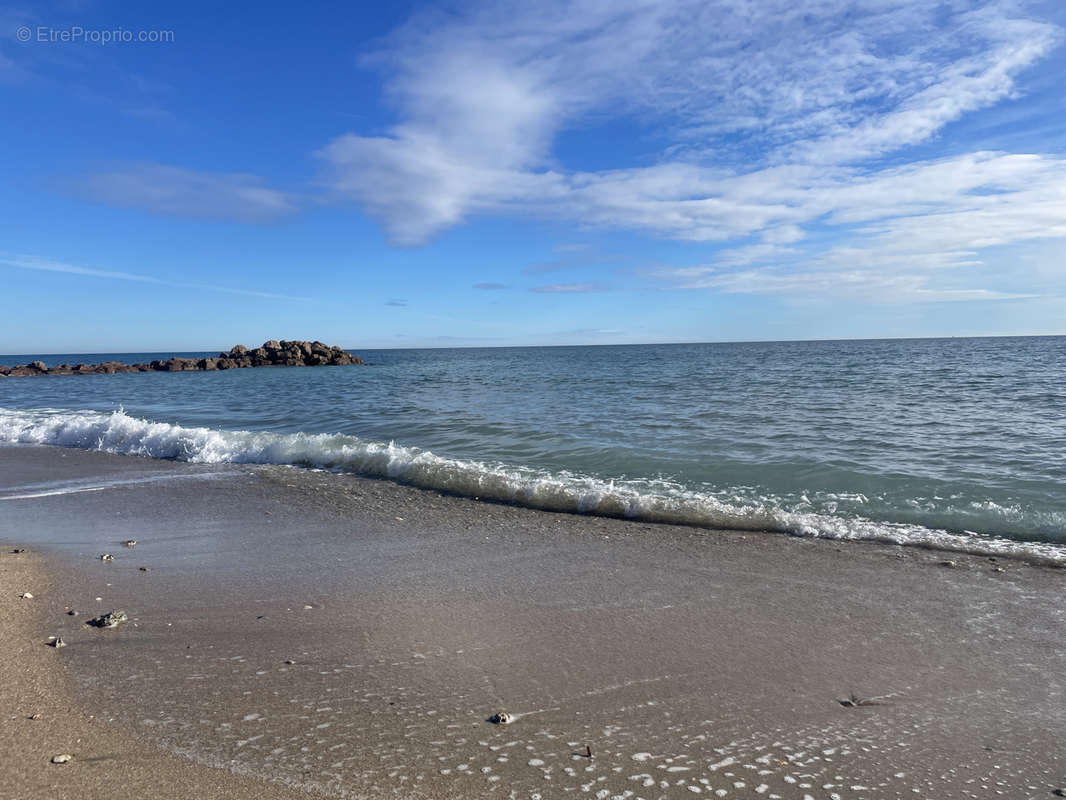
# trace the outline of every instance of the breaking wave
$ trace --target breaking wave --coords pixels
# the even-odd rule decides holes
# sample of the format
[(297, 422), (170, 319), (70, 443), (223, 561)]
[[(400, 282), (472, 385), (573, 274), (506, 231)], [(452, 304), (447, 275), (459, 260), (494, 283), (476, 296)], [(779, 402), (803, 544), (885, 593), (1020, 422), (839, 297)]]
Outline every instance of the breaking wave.
[(498, 463), (442, 457), (426, 450), (339, 434), (283, 433), (223, 430), (182, 426), (136, 418), (120, 410), (114, 412), (0, 409), (0, 442), (64, 446), (119, 454), (202, 463), (276, 464), (327, 469), (392, 480), (419, 487), (534, 508), (721, 529), (780, 532), (800, 536), (844, 540), (864, 540), (992, 555), (1023, 557), (1066, 566), (1066, 547), (1043, 542), (1019, 541), (969, 532), (954, 532), (913, 524), (878, 521), (855, 515), (839, 515), (786, 509), (770, 501), (698, 491), (668, 480), (609, 480), (563, 471), (548, 471)]

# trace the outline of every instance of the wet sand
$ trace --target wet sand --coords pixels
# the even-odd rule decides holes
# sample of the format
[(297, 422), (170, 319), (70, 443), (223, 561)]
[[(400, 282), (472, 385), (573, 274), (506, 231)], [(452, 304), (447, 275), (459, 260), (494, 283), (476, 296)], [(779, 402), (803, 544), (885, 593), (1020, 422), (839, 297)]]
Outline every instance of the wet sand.
[[(1062, 570), (918, 549), (656, 525), (542, 512), (451, 497), (380, 481), (289, 468), (193, 465), (53, 448), (0, 447), (0, 540), (4, 545), (4, 691), (9, 715), (2, 761), (21, 765), (0, 775), (0, 796), (53, 797), (53, 781), (79, 779), (69, 796), (144, 797), (143, 785), (100, 783), (126, 773), (173, 788), (172, 769), (218, 785), (177, 796), (501, 797), (652, 797), (882, 798), (1048, 797), (1066, 782), (1066, 703), (1063, 696), (1066, 631)], [(70, 728), (24, 719), (52, 691)], [(84, 619), (116, 608), (128, 610), (131, 622), (113, 631), (89, 628)], [(48, 757), (77, 750), (74, 764), (51, 766)], [(487, 721), (498, 710), (516, 716), (509, 726)], [(58, 651), (43, 644), (50, 633), (69, 644)], [(15, 546), (30, 547), (34, 561), (8, 553)]]

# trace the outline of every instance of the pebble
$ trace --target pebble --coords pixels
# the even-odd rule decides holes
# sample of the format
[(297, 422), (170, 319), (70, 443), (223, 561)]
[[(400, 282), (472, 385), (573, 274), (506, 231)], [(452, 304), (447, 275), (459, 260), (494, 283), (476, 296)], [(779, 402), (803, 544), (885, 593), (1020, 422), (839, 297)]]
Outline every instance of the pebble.
[(1059, 797), (1066, 797), (1066, 788), (1058, 788), (1053, 790), (1052, 794)]
[(122, 610), (116, 610), (99, 616), (87, 621), (86, 624), (100, 628), (112, 628), (128, 621), (128, 616), (126, 612)]
[(51, 763), (56, 764), (63, 764), (69, 762), (73, 759), (73, 755), (69, 754), (57, 754), (51, 758)]

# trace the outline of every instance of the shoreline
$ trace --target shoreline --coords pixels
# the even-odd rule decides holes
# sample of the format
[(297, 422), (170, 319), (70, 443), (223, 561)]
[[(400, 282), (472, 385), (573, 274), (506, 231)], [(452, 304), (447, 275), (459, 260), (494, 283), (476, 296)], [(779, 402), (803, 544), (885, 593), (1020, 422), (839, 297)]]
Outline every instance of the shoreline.
[[(674, 797), (969, 797), (974, 786), (1006, 789), (1008, 796), (1043, 796), (1066, 783), (1066, 760), (1057, 744), (1065, 735), (1060, 571), (978, 556), (952, 555), (904, 547), (668, 526), (495, 505), (373, 479), (273, 466), (187, 464), (48, 447), (0, 447), (0, 497), (39, 495), (3, 501), (0, 540), (41, 553), (52, 588), (30, 601), (5, 599), (45, 612), (35, 631), (58, 630), (69, 645), (59, 651), (39, 645), (32, 664), (60, 660), (79, 704), (110, 734), (134, 737), (184, 767), (194, 762), (271, 780), (271, 791), (361, 797), (597, 796)], [(112, 632), (85, 627), (87, 616), (125, 608), (131, 623)], [(54, 768), (37, 753), (26, 762), (43, 766), (19, 776), (29, 797)], [(499, 710), (518, 717), (509, 727), (486, 721)]]

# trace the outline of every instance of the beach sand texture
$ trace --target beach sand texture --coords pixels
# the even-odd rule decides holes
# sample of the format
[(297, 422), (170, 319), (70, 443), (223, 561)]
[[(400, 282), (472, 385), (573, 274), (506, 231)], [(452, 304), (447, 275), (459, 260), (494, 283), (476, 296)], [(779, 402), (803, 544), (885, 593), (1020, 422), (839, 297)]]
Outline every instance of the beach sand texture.
[[(585, 797), (894, 798), (1047, 797), (1066, 782), (1065, 626), (1062, 570), (928, 550), (636, 523), (487, 504), (374, 480), (291, 468), (196, 465), (45, 447), (0, 446), (0, 515), (4, 731), (0, 797)], [(84, 625), (91, 616), (122, 608), (131, 621), (108, 631)], [(488, 721), (501, 710), (515, 716), (508, 726)], [(66, 765), (48, 763), (59, 752), (75, 755)], [(66, 648), (47, 647), (49, 635), (63, 636)]]

